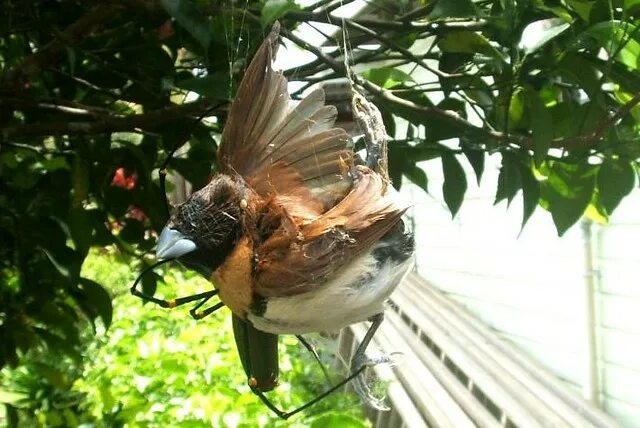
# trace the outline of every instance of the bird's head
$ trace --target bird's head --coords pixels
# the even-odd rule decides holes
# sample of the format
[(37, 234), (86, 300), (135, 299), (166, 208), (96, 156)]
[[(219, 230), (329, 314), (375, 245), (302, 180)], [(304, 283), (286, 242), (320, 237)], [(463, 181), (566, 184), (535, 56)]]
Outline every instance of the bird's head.
[(187, 267), (195, 270), (208, 278), (222, 263), (232, 250), (240, 237), (243, 212), (247, 205), (245, 197), (246, 188), (240, 180), (223, 174), (218, 174), (206, 186), (194, 193), (182, 204), (177, 206), (159, 237), (156, 252), (159, 259), (171, 259), (176, 258)]

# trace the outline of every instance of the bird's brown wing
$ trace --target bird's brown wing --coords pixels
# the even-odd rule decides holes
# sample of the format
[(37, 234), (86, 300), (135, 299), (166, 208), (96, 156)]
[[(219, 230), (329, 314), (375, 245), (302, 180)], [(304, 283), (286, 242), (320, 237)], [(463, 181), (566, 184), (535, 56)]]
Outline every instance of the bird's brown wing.
[(264, 296), (287, 296), (301, 293), (318, 286), (344, 264), (366, 251), (398, 222), (406, 207), (396, 201), (395, 194), (384, 177), (366, 167), (353, 167), (354, 156), (347, 133), (342, 129), (334, 127), (337, 112), (334, 106), (325, 106), (324, 91), (315, 89), (294, 107), (287, 90), (287, 82), (282, 73), (273, 70), (272, 62), (277, 50), (279, 26), (275, 24), (271, 32), (256, 53), (239, 87), (224, 130), (218, 156), (220, 172), (241, 175), (257, 195), (255, 216), (247, 220), (246, 230), (251, 236), (253, 256), (252, 290)]
[(350, 138), (343, 129), (334, 127), (337, 112), (335, 107), (325, 105), (324, 91), (318, 88), (293, 107), (287, 88), (287, 81), (281, 72), (274, 71), (272, 63), (277, 51), (279, 39), (279, 24), (276, 23), (252, 60), (239, 87), (223, 132), (218, 158), (220, 172), (240, 174), (251, 187), (262, 196), (283, 195), (283, 205), (293, 207), (301, 203), (309, 206), (309, 211), (315, 216), (327, 210), (345, 195), (352, 185), (349, 173), (352, 164), (353, 152), (348, 146)]
[(363, 166), (359, 166), (356, 171), (358, 177), (352, 190), (334, 207), (308, 224), (296, 227), (295, 223), (278, 213), (273, 214), (280, 221), (278, 229), (256, 249), (257, 262), (254, 270), (253, 290), (264, 297), (288, 296), (305, 292), (322, 284), (328, 277), (342, 266), (368, 250), (393, 227), (398, 223), (408, 206), (398, 200), (398, 194), (389, 186), (381, 175)]

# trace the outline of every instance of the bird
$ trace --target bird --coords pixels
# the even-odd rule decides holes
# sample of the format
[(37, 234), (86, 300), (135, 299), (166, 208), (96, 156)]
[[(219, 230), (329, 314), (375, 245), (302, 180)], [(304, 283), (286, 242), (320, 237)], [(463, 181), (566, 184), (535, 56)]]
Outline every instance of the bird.
[[(364, 351), (383, 318), (384, 303), (413, 265), (414, 239), (402, 218), (409, 205), (392, 186), (387, 172), (386, 133), (377, 108), (358, 93), (354, 94), (353, 105), (357, 123), (363, 128), (367, 155), (363, 160), (356, 152), (353, 140), (344, 129), (335, 125), (337, 108), (325, 104), (324, 89), (315, 89), (296, 103), (289, 96), (286, 77), (272, 66), (279, 46), (280, 25), (276, 22), (247, 67), (230, 108), (217, 153), (217, 172), (208, 183), (175, 208), (158, 239), (156, 254), (159, 259), (176, 259), (212, 281), (222, 302), (239, 318), (261, 331), (274, 334), (299, 334), (337, 330), (354, 323), (369, 320), (372, 324), (353, 357), (351, 367), (355, 369), (367, 363)], [(362, 379), (356, 389), (366, 395), (368, 390)]]

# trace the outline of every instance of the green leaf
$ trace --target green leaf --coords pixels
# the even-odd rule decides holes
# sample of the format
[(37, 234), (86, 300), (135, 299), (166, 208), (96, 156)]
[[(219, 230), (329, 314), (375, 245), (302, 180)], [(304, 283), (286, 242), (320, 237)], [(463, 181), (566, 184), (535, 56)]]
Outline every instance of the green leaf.
[(485, 152), (468, 144), (462, 143), (462, 150), (467, 159), (471, 165), (476, 175), (477, 183), (480, 186), (481, 179), (484, 171), (485, 159)]
[(73, 197), (72, 204), (75, 208), (81, 206), (82, 202), (87, 198), (89, 186), (89, 170), (86, 159), (81, 156), (76, 156), (74, 159), (72, 172), (73, 188)]
[(497, 60), (503, 61), (503, 56), (496, 48), (492, 46), (489, 40), (482, 35), (475, 32), (458, 31), (447, 33), (438, 43), (438, 45), (443, 52), (452, 53), (483, 54)]
[(92, 243), (93, 223), (91, 217), (83, 207), (78, 206), (71, 208), (69, 214), (69, 220), (67, 225), (69, 229), (69, 232), (73, 240), (76, 250), (83, 254), (87, 253)]
[(534, 143), (534, 160), (536, 166), (540, 166), (543, 161), (547, 156), (553, 137), (554, 132), (552, 115), (544, 104), (537, 91), (531, 90), (526, 90), (526, 97), (530, 113), (530, 123), (532, 131)]
[(433, 18), (467, 17), (476, 16), (477, 12), (476, 8), (471, 0), (437, 0), (437, 2), (430, 14), (430, 18)]
[(442, 156), (442, 165), (444, 177), (443, 190), (443, 196), (448, 207), (452, 214), (452, 217), (455, 217), (463, 201), (467, 186), (466, 176), (462, 167), (456, 157), (456, 156), (450, 153), (444, 153)]
[(637, 13), (638, 9), (640, 9), (640, 0), (624, 0), (623, 4), (623, 8), (627, 14), (636, 13)]
[[(608, 76), (619, 85), (621, 86), (621, 90), (631, 93), (635, 93), (640, 91), (640, 73), (628, 69), (623, 65), (617, 62), (611, 63), (605, 59), (600, 58), (593, 56), (585, 56), (583, 62), (586, 64), (591, 64), (597, 71), (597, 73), (602, 73)], [(591, 77), (595, 83), (599, 83), (599, 76)], [(594, 96), (588, 91), (586, 92), (591, 96)], [(595, 90), (600, 90), (598, 85)]]
[[(79, 341), (73, 337), (73, 331), (66, 334), (67, 337), (63, 337), (50, 331), (40, 328), (36, 328), (35, 330), (40, 338), (46, 345), (50, 352), (63, 353), (65, 354), (77, 362), (82, 361), (82, 356), (78, 351), (78, 347)], [(60, 329), (60, 325), (55, 325), (58, 323), (51, 321), (47, 322), (50, 326), (54, 325)], [(70, 324), (69, 326), (64, 329), (73, 328)]]
[(176, 158), (171, 161), (174, 168), (178, 172), (197, 189), (202, 187), (207, 184), (211, 171), (211, 165), (206, 158), (202, 159), (184, 159)]
[[(559, 70), (563, 78), (568, 81), (577, 83), (591, 98), (596, 97), (601, 91), (601, 84), (599, 74), (605, 71), (613, 76), (612, 72), (606, 64), (606, 61), (602, 63), (594, 62), (594, 59), (576, 54), (568, 51), (563, 58), (558, 64)], [(620, 65), (615, 63), (612, 65)]]
[(567, 4), (578, 14), (583, 21), (588, 22), (591, 10), (594, 3), (588, 0), (566, 0)]
[(502, 153), (502, 163), (499, 175), (496, 196), (494, 206), (506, 198), (508, 207), (517, 193), (522, 187), (520, 161), (513, 153), (507, 152)]
[(294, 1), (288, 0), (267, 0), (264, 5), (262, 9), (261, 17), (260, 17), (262, 25), (265, 27), (269, 25), (277, 20), (283, 16), (289, 11), (295, 10), (299, 10), (301, 8)]
[(61, 169), (68, 169), (69, 165), (66, 159), (62, 157), (54, 157), (41, 161), (34, 165), (35, 168), (39, 170), (44, 170), (50, 172), (55, 171)]
[(437, 106), (440, 110), (449, 110), (457, 113), (461, 118), (466, 118), (466, 103), (463, 101), (455, 98), (447, 97), (438, 103)]
[(98, 386), (98, 394), (100, 398), (101, 403), (105, 409), (110, 409), (116, 404), (116, 400), (114, 398), (109, 385), (102, 384)]
[(190, 0), (161, 0), (161, 4), (170, 15), (188, 32), (198, 41), (205, 51), (207, 51), (211, 40), (208, 21), (200, 9)]
[(520, 124), (524, 115), (525, 108), (525, 92), (522, 87), (518, 87), (511, 95), (509, 102), (508, 119), (509, 117), (509, 128), (517, 128)]
[[(425, 138), (430, 142), (444, 140), (450, 138), (457, 138), (464, 133), (464, 129), (459, 125), (443, 119), (429, 115), (424, 114), (402, 105), (388, 102), (382, 98), (376, 98), (375, 101), (380, 108), (405, 119), (413, 125), (424, 125), (426, 132)], [(423, 106), (434, 107), (433, 103), (424, 94), (403, 94), (402, 98)]]
[(144, 235), (145, 229), (143, 223), (138, 220), (129, 218), (125, 220), (124, 225), (120, 231), (119, 236), (121, 238), (129, 243), (138, 243), (144, 239)]
[(521, 164), (520, 172), (523, 196), (523, 216), (521, 230), (522, 230), (539, 204), (540, 196), (540, 184), (529, 167), (527, 165)]
[(65, 378), (64, 374), (54, 367), (50, 365), (42, 363), (37, 362), (33, 364), (33, 366), (38, 374), (43, 378), (47, 380), (52, 386), (59, 388), (63, 388), (65, 384)]
[(638, 69), (638, 58), (640, 55), (640, 42), (637, 35), (636, 26), (628, 22), (614, 20), (609, 21), (600, 22), (590, 27), (578, 36), (578, 41), (584, 46), (589, 46), (589, 41), (594, 40), (610, 54), (616, 54), (616, 59), (623, 64), (632, 69)]
[(481, 107), (482, 109), (489, 110), (493, 109), (494, 100), (492, 92), (489, 86), (483, 81), (477, 77), (473, 79), (472, 78), (473, 86), (466, 89), (464, 91), (467, 96)]
[(415, 184), (419, 186), (422, 190), (428, 191), (428, 179), (426, 174), (424, 170), (418, 166), (414, 164), (413, 166), (408, 168), (403, 171), (406, 176)]
[(29, 395), (29, 391), (22, 392), (14, 391), (4, 388), (0, 388), (0, 403), (6, 403), (19, 408), (28, 406)]
[(630, 162), (617, 158), (606, 158), (598, 170), (597, 182), (599, 193), (599, 202), (605, 209), (607, 214), (612, 214), (615, 209), (623, 198), (629, 194), (635, 185), (635, 172), (633, 167)]
[(104, 190), (104, 196), (108, 209), (114, 216), (118, 217), (125, 214), (133, 202), (132, 191), (111, 185)]
[(98, 283), (90, 279), (84, 277), (80, 279), (80, 283), (85, 296), (102, 320), (106, 329), (111, 325), (113, 313), (112, 299), (108, 292)]
[(392, 136), (396, 135), (396, 122), (392, 113), (386, 110), (381, 110), (381, 114), (383, 121), (384, 127), (386, 128), (387, 134)]
[(160, 45), (151, 46), (147, 44), (139, 46), (134, 46), (121, 52), (121, 60), (126, 63), (136, 64), (146, 76), (162, 79), (164, 77), (169, 77), (174, 75), (175, 71), (174, 67), (175, 63), (175, 58)]
[(373, 83), (386, 89), (390, 89), (400, 85), (408, 81), (413, 82), (413, 78), (408, 74), (403, 71), (396, 68), (388, 67), (384, 67), (380, 68), (375, 68), (367, 70), (361, 73), (362, 76)]
[(66, 247), (51, 248), (43, 249), (44, 252), (49, 260), (59, 273), (68, 280), (69, 284), (75, 284), (78, 279), (84, 255), (65, 246)]
[(393, 186), (396, 190), (400, 190), (400, 189), (402, 185), (402, 175), (403, 177), (402, 169), (393, 166), (393, 162), (391, 158), (389, 158), (389, 167), (390, 165), (389, 172), (391, 181)]
[(221, 72), (214, 72), (202, 77), (194, 77), (176, 82), (176, 87), (197, 93), (207, 98), (215, 100), (227, 100), (229, 97), (229, 79), (228, 74)]
[(311, 421), (310, 428), (331, 428), (335, 427), (346, 428), (366, 428), (368, 425), (363, 421), (346, 414), (330, 412), (315, 418)]
[(524, 29), (519, 43), (519, 47), (524, 50), (525, 54), (530, 54), (540, 49), (550, 41), (560, 35), (570, 27), (571, 24), (559, 18), (550, 18), (541, 20), (535, 21), (527, 25)]
[(560, 162), (555, 162), (549, 171), (547, 179), (541, 182), (541, 197), (544, 201), (547, 208), (551, 213), (560, 237), (574, 224), (581, 218), (592, 198), (596, 183), (596, 176), (597, 166), (590, 165), (585, 161), (577, 165)]

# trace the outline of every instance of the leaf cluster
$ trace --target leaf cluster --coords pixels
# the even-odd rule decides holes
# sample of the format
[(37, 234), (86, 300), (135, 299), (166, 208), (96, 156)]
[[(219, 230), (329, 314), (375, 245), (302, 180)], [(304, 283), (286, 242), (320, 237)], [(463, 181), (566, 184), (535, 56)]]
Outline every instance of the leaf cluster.
[(538, 205), (550, 211), (560, 236), (587, 212), (604, 221), (636, 184), (640, 147), (638, 139), (640, 112), (640, 62), (639, 5), (633, 1), (569, 1), (565, 2), (440, 0), (427, 3), (374, 1), (364, 14), (340, 20), (329, 12), (334, 1), (312, 10), (287, 12), (284, 16), (297, 21), (340, 24), (345, 29), (322, 50), (308, 46), (320, 59), (292, 76), (312, 84), (327, 71), (343, 73), (344, 46), (348, 46), (347, 59), (355, 64), (354, 80), (372, 94), (395, 141), (390, 144), (390, 169), (397, 187), (403, 175), (427, 191), (428, 178), (420, 162), (440, 158), (442, 162), (444, 200), (455, 217), (462, 204), (468, 183), (466, 170), (473, 171), (479, 184), (487, 155), (497, 154), (502, 158), (494, 202), (511, 202), (520, 191), (523, 195), (523, 227)]

